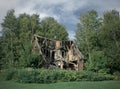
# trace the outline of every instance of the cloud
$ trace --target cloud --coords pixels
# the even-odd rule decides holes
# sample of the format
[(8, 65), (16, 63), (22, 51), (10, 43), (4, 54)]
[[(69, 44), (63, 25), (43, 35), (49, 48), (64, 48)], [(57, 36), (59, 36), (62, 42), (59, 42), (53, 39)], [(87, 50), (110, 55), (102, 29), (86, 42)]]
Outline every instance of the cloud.
[(68, 30), (69, 38), (70, 40), (74, 40), (75, 38), (75, 34), (74, 30), (70, 30), (69, 32)]
[[(2, 0), (0, 4), (0, 23), (1, 24), (3, 22), (4, 16), (5, 16), (7, 11), (10, 9), (15, 9), (18, 5), (20, 0), (10, 0), (12, 1), (8, 0)], [(2, 30), (1, 26), (0, 24), (0, 26), (0, 37), (1, 35), (1, 28)]]
[(15, 13), (17, 16), (22, 13), (34, 14), (33, 13), (39, 14), (41, 19), (48, 16), (53, 17), (59, 22), (65, 26), (66, 26), (67, 29), (69, 34), (73, 37), (71, 37), (72, 40), (75, 34), (76, 26), (77, 22), (78, 24), (80, 12), (81, 13), (85, 12), (91, 9), (93, 9), (97, 10), (99, 14), (103, 14), (104, 11), (114, 9), (118, 10), (120, 13), (120, 4), (119, 6), (120, 0), (2, 0), (0, 4), (0, 22), (1, 24), (2, 20), (6, 14), (6, 12), (10, 9), (15, 9)]
[(19, 3), (20, 0), (10, 0), (12, 1), (6, 0), (2, 0), (0, 4), (0, 22), (6, 14), (6, 13), (9, 9), (13, 9), (16, 8)]

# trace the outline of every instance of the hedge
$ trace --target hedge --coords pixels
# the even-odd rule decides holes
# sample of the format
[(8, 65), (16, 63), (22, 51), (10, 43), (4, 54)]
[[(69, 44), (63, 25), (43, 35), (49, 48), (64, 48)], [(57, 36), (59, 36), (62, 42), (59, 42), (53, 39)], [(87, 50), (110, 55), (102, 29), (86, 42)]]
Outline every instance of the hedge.
[(95, 73), (90, 71), (81, 71), (65, 70), (61, 70), (57, 69), (53, 70), (43, 69), (32, 69), (26, 68), (28, 69), (7, 69), (3, 71), (2, 72), (4, 76), (3, 76), (5, 80), (12, 80), (23, 83), (50, 83), (63, 82), (78, 81), (98, 81), (109, 80), (113, 80), (115, 77), (112, 75), (99, 73)]

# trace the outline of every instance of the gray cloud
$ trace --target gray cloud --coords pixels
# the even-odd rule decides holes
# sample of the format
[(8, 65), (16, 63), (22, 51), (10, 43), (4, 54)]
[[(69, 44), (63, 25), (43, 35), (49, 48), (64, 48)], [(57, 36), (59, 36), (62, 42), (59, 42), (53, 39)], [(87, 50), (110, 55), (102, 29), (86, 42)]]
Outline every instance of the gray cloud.
[(119, 11), (120, 13), (120, 0), (2, 0), (2, 3), (0, 3), (0, 22), (1, 24), (2, 20), (6, 14), (6, 12), (10, 9), (15, 9), (15, 13), (17, 16), (21, 13), (25, 13), (23, 12), (30, 14), (36, 13), (40, 15), (40, 18), (48, 17), (49, 16), (53, 17), (59, 22), (65, 25), (67, 29), (71, 39), (75, 38), (74, 37), (75, 32), (74, 32), (76, 24), (79, 20), (79, 14), (83, 12), (85, 12), (91, 9), (93, 9), (97, 10), (99, 14), (100, 14), (107, 10), (115, 9)]

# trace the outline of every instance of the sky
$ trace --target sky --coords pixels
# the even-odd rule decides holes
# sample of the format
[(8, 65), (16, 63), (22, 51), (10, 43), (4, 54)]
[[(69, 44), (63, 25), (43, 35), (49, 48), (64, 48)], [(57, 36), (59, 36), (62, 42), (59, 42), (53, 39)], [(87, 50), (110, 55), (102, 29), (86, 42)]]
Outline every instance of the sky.
[[(100, 17), (101, 16), (102, 16), (105, 11), (109, 11), (113, 9), (114, 9), (120, 12), (120, 0), (1, 0), (0, 5), (0, 23), (2, 23), (5, 16), (8, 10), (13, 9), (15, 10), (15, 15), (17, 16), (22, 13), (33, 14), (38, 14), (40, 15), (40, 19), (42, 19), (46, 17), (53, 17), (60, 23), (64, 25), (69, 34), (69, 38), (72, 39), (74, 39), (75, 33), (75, 31), (77, 28), (76, 24), (79, 22), (80, 14), (88, 11), (93, 9), (97, 11)], [(0, 25), (0, 32), (1, 30), (2, 29)]]

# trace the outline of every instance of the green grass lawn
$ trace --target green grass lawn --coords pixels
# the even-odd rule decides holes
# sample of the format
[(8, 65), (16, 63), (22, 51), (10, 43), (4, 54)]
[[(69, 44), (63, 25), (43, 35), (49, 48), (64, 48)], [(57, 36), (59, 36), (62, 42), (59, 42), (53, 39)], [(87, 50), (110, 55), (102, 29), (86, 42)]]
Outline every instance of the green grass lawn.
[(59, 83), (47, 84), (32, 84), (34, 83), (30, 84), (25, 84), (19, 83), (8, 81), (0, 81), (0, 89), (120, 89), (120, 81), (103, 81), (95, 82), (91, 81), (93, 82), (89, 81), (74, 82), (63, 82)]

